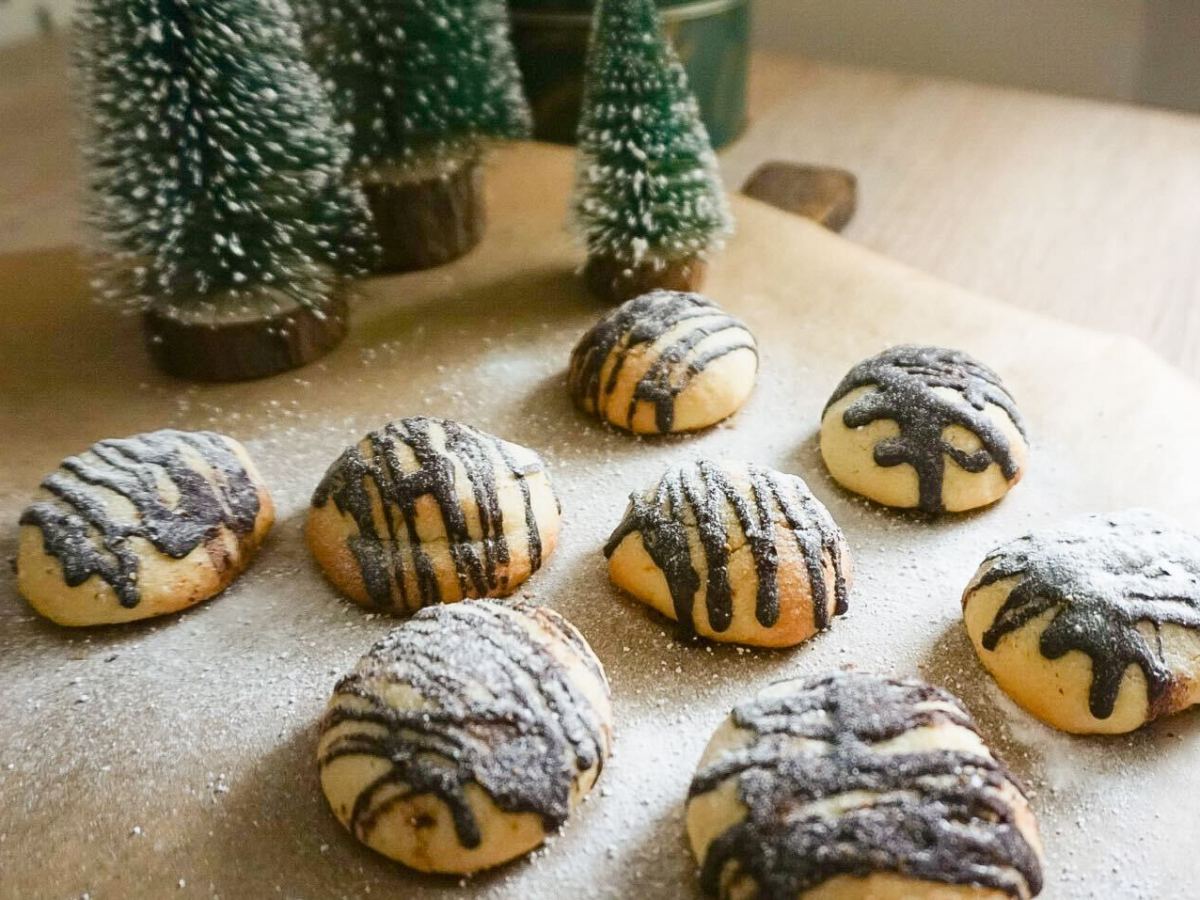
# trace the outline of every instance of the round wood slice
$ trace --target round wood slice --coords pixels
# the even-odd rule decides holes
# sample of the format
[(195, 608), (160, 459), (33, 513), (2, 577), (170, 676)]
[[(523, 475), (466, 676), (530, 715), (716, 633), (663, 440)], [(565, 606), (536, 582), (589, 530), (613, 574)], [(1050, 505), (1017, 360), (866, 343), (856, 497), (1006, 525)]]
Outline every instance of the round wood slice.
[(177, 377), (207, 381), (236, 381), (265, 377), (305, 365), (325, 355), (344, 338), (347, 328), (347, 301), (338, 287), (322, 310), (316, 311), (272, 289), (267, 308), (276, 308), (275, 312), (256, 314), (250, 312), (214, 320), (154, 306), (142, 314), (148, 350), (155, 363), (164, 371)]
[(696, 291), (702, 286), (707, 272), (707, 262), (697, 257), (691, 257), (659, 266), (649, 263), (629, 267), (609, 257), (589, 257), (583, 275), (586, 283), (591, 291), (601, 298), (613, 303), (620, 303), (657, 289), (680, 291)]
[(479, 158), (464, 163), (449, 174), (415, 180), (364, 179), (362, 186), (373, 216), (382, 252), (378, 272), (393, 273), (420, 270), (445, 264), (466, 254), (480, 242), (487, 224), (483, 190), (483, 167)]

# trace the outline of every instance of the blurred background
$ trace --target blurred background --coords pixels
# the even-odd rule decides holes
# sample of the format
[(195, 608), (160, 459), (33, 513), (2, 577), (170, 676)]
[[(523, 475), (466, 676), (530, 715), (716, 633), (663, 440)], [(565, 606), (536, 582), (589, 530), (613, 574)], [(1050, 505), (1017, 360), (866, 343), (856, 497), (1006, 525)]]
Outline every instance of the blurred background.
[[(838, 166), (858, 178), (857, 214), (843, 233), (852, 241), (975, 292), (1081, 324), (1139, 337), (1200, 378), (1200, 203), (1200, 119), (1183, 113), (1200, 112), (1200, 0), (658, 0), (668, 32), (684, 60), (732, 191), (765, 161), (775, 159)], [(76, 120), (68, 91), (66, 40), (74, 0), (0, 0), (0, 252), (78, 243)], [(592, 0), (510, 0), (517, 49), (541, 138), (571, 140)], [(296, 9), (324, 0), (291, 0)]]
[[(1029, 88), (1200, 111), (1200, 3), (1195, 0), (754, 0), (754, 41), (757, 46), (818, 59), (912, 71)], [(66, 26), (74, 0), (0, 0), (0, 43), (17, 41)]]

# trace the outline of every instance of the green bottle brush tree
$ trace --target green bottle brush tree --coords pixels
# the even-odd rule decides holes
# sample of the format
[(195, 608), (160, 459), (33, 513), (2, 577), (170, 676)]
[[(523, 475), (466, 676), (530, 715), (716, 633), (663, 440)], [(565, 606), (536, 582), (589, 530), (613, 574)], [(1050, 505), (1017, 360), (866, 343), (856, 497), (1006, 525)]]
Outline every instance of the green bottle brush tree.
[(142, 309), (151, 354), (161, 367), (179, 376), (218, 380), (258, 377), (304, 364), (331, 349), (345, 333), (344, 279), (371, 265), (374, 245), (364, 198), (343, 179), (350, 149), (316, 74), (303, 60), (300, 31), (284, 0), (224, 0), (219, 4), (182, 0), (85, 0), (79, 12), (76, 56), (83, 113), (90, 217), (98, 234), (96, 286), (101, 296)]
[(591, 290), (616, 303), (654, 289), (695, 290), (702, 284), (707, 260), (733, 228), (711, 145), (681, 63), (666, 37), (653, 0), (597, 0), (587, 61), (583, 107), (579, 129), (579, 160), (573, 207), (575, 225), (587, 244), (588, 260), (583, 274)]
[(481, 162), (485, 145), (490, 140), (527, 137), (532, 126), (510, 40), (507, 3), (495, 0), (304, 0), (310, 54), (316, 67), (328, 82), (337, 114), (352, 128), (352, 175), (362, 186), (370, 204), (383, 251), (381, 271), (404, 271), (440, 265), (464, 254), (481, 240), (485, 223)]

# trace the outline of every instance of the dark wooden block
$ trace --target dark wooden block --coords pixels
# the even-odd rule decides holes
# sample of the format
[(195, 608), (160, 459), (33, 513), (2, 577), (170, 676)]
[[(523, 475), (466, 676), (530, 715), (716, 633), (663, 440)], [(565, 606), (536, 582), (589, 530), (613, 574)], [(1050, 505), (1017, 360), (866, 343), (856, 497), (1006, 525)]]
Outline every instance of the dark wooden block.
[(857, 206), (857, 179), (852, 173), (838, 168), (773, 161), (761, 165), (748, 179), (742, 189), (744, 194), (784, 210), (810, 219), (834, 231), (841, 231), (853, 217)]

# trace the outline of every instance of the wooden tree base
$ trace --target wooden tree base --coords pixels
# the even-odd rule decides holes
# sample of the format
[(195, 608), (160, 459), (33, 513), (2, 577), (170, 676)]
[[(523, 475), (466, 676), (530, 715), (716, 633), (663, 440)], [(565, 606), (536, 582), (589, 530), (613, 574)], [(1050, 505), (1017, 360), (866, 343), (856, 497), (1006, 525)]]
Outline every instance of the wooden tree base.
[(472, 159), (448, 175), (412, 181), (364, 180), (362, 186), (372, 212), (382, 251), (378, 271), (393, 273), (427, 269), (447, 263), (464, 255), (479, 243), (485, 231), (486, 215), (483, 187), (483, 167), (480, 159)]
[(142, 314), (147, 346), (155, 363), (168, 374), (187, 379), (221, 382), (261, 378), (305, 365), (325, 355), (344, 338), (347, 328), (347, 304), (344, 296), (338, 289), (320, 314), (290, 299), (273, 296), (269, 299), (282, 308), (276, 313), (255, 315), (251, 312), (214, 322), (154, 307)]
[(610, 257), (589, 257), (583, 275), (586, 283), (591, 291), (602, 299), (614, 303), (620, 303), (657, 289), (680, 291), (696, 291), (703, 285), (707, 270), (707, 263), (697, 256), (659, 266), (645, 263), (631, 267), (620, 263)]

